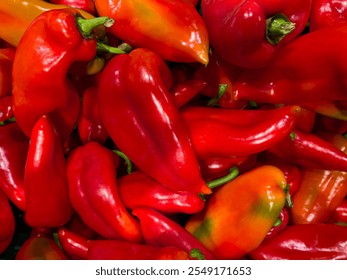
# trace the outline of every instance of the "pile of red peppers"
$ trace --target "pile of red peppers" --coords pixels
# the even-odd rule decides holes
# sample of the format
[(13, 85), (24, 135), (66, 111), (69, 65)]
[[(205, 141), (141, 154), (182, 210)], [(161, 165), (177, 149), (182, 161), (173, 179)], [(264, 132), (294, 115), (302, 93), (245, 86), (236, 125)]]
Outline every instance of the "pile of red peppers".
[(0, 0), (0, 160), (0, 259), (98, 260), (226, 260), (239, 259), (286, 260), (347, 259), (347, 63), (345, 37), (347, 33), (347, 0), (203, 0), (199, 1), (187, 0)]

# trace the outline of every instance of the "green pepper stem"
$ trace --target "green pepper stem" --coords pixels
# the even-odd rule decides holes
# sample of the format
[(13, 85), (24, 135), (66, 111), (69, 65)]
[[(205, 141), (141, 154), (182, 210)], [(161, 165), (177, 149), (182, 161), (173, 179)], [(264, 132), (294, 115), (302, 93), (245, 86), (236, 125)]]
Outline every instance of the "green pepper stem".
[(113, 19), (106, 17), (96, 17), (91, 19), (87, 19), (80, 17), (82, 16), (77, 16), (76, 21), (80, 31), (83, 37), (87, 38), (91, 38), (93, 35), (93, 29), (99, 26), (103, 25), (106, 27), (110, 27), (113, 25), (114, 21)]
[(223, 185), (228, 182), (232, 180), (238, 176), (239, 174), (239, 169), (235, 166), (233, 167), (232, 167), (227, 175), (217, 179), (210, 181), (206, 183), (209, 188), (212, 189), (213, 189), (222, 185)]
[(219, 89), (217, 95), (218, 96), (216, 96), (212, 98), (211, 98), (207, 104), (209, 106), (215, 106), (219, 103), (218, 102), (223, 96), (226, 92), (228, 85), (226, 84), (219, 84)]
[(108, 45), (101, 42), (97, 42), (97, 51), (101, 52), (105, 52), (113, 54), (125, 54), (126, 52), (120, 48), (118, 47), (113, 47)]
[(119, 150), (113, 150), (113, 152), (123, 159), (124, 159), (125, 163), (126, 161), (127, 168), (127, 172), (129, 175), (132, 171), (132, 164), (128, 157), (122, 152)]
[(190, 252), (190, 257), (194, 259), (203, 260), (205, 260), (205, 257), (204, 254), (201, 252), (202, 251), (196, 248), (193, 248)]
[(0, 121), (0, 126), (3, 126), (11, 123), (16, 122), (16, 121), (15, 117), (12, 117), (4, 121)]
[(289, 208), (292, 208), (293, 206), (292, 197), (291, 199), (290, 190), (290, 186), (288, 183), (285, 189), (284, 188), (285, 194), (285, 206)]
[(266, 20), (266, 37), (269, 43), (273, 45), (277, 45), (284, 37), (295, 29), (295, 23), (291, 22), (285, 15), (281, 14), (277, 14), (267, 19)]

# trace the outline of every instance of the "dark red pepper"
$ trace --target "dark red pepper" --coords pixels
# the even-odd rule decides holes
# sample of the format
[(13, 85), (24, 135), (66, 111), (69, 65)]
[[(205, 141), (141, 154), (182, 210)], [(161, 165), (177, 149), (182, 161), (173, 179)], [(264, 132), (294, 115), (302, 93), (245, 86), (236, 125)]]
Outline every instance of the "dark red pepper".
[(13, 48), (0, 48), (0, 98), (11, 94), (12, 86), (12, 68), (15, 51), (15, 49)]
[(332, 213), (329, 219), (329, 222), (332, 223), (338, 223), (347, 224), (347, 198), (345, 198), (335, 209)]
[(12, 96), (3, 96), (5, 97), (0, 97), (0, 124), (1, 126), (1, 122), (7, 121), (11, 119), (13, 116), (12, 100)]
[(13, 237), (15, 232), (15, 228), (16, 226), (14, 214), (13, 214), (11, 206), (7, 197), (5, 193), (0, 189), (0, 210), (1, 208), (0, 215), (0, 254), (4, 252), (7, 248), (12, 240)]
[(290, 217), (289, 212), (287, 209), (288, 208), (283, 208), (280, 213), (280, 214), (275, 223), (272, 227), (267, 234), (265, 238), (268, 239), (268, 238), (272, 238), (285, 228), (288, 225)]

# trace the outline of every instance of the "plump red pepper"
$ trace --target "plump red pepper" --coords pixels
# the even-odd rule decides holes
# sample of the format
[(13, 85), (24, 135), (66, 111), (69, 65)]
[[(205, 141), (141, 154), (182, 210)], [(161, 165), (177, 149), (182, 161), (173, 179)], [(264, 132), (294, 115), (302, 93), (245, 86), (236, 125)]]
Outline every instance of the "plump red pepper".
[[(260, 152), (279, 142), (289, 135), (295, 125), (298, 112), (300, 111), (300, 107), (296, 106), (288, 106), (272, 110), (236, 110), (219, 108), (197, 107), (190, 106), (183, 109), (182, 112), (183, 117), (188, 127), (193, 146), (199, 158), (214, 157), (233, 157), (246, 156)], [(253, 123), (256, 118), (257, 122)]]
[(24, 210), (26, 207), (26, 202), (24, 184), (24, 171), (29, 145), (29, 139), (24, 134), (15, 121), (14, 122), (0, 127), (0, 188), (5, 192), (8, 197), (19, 209)]
[(109, 238), (126, 240), (132, 242), (140, 242), (142, 238), (139, 224), (137, 220), (128, 213), (119, 196), (116, 178), (116, 170), (118, 163), (118, 159), (114, 153), (96, 142), (88, 142), (87, 144), (77, 147), (69, 156), (67, 163), (67, 174), (69, 186), (69, 195), (71, 203), (75, 210), (86, 224), (105, 238)]
[(65, 5), (74, 8), (78, 8), (87, 12), (94, 15), (96, 14), (95, 0), (50, 0), (51, 3), (56, 4)]
[(204, 22), (195, 7), (188, 2), (180, 0), (176, 1), (164, 0), (145, 0), (147, 1), (135, 0), (124, 1), (116, 0), (96, 0), (95, 3), (99, 15), (111, 17), (118, 23), (108, 30), (116, 37), (128, 43), (132, 46), (146, 48), (150, 49), (159, 55), (164, 59), (179, 62), (193, 62), (197, 61), (207, 65), (208, 61), (208, 52), (209, 44), (207, 30)]
[(331, 143), (315, 134), (305, 132), (295, 129), (291, 134), (286, 137), (280, 142), (268, 148), (267, 151), (272, 154), (282, 159), (301, 166), (309, 168), (327, 169), (332, 170), (347, 171), (347, 155), (342, 151)]
[[(344, 199), (347, 194), (347, 173), (340, 171), (317, 169), (301, 169), (301, 181), (299, 189), (292, 197), (293, 203), (293, 208), (291, 208), (291, 215), (293, 223), (297, 224), (318, 223), (327, 222), (332, 213)], [(345, 153), (347, 148), (347, 139), (340, 135), (333, 133), (320, 133), (319, 135), (337, 147)]]
[(335, 25), (341, 23), (347, 23), (347, 1), (343, 0), (312, 0), (312, 5), (310, 17), (310, 23), (309, 25), (310, 31), (314, 31), (318, 29)]
[(14, 215), (11, 206), (7, 197), (5, 193), (0, 189), (0, 210), (1, 208), (0, 215), (0, 254), (4, 252), (7, 248), (12, 240), (13, 236), (14, 236), (15, 230), (16, 225)]
[(203, 245), (218, 259), (238, 259), (257, 247), (264, 239), (278, 217), (285, 204), (285, 193), (286, 181), (283, 172), (275, 166), (265, 165), (251, 170), (242, 174), (228, 183), (218, 188), (209, 198), (203, 212), (193, 215), (188, 221), (185, 227), (188, 231), (198, 238)]
[(204, 247), (198, 239), (186, 230), (186, 229), (176, 222), (157, 211), (151, 208), (145, 207), (138, 207), (140, 208), (135, 208), (132, 212), (140, 221), (142, 233), (145, 240), (147, 244), (161, 246), (173, 246), (181, 249), (185, 251), (189, 254), (191, 253), (195, 254), (200, 259), (214, 259), (214, 258), (210, 251)]
[(266, 240), (257, 248), (249, 254), (252, 259), (263, 260), (334, 260), (347, 260), (347, 227), (333, 224), (321, 224), (317, 224), (295, 225), (291, 225), (287, 227), (274, 237)]
[(88, 240), (64, 228), (60, 228), (58, 231), (58, 235), (59, 241), (65, 251), (70, 255), (78, 259), (99, 260), (185, 260), (190, 259), (190, 256), (183, 250), (176, 247), (165, 247), (134, 243), (125, 241), (112, 239), (102, 240)]
[(12, 68), (15, 51), (15, 49), (13, 48), (1, 48), (0, 51), (0, 99), (4, 96), (9, 95), (11, 94), (12, 84)]
[(154, 52), (141, 48), (133, 50), (130, 54), (122, 54), (115, 57), (106, 65), (101, 76), (98, 91), (98, 102), (103, 124), (117, 147), (141, 170), (168, 188), (178, 191), (189, 191), (197, 193), (210, 193), (211, 191), (202, 179), (198, 162), (189, 137), (185, 124), (169, 91), (172, 81), (170, 70), (162, 59)]
[(26, 204), (24, 218), (27, 224), (32, 227), (45, 227), (52, 228), (64, 225), (70, 218), (72, 214), (72, 209), (69, 198), (68, 191), (68, 185), (66, 173), (66, 164), (61, 141), (58, 134), (52, 122), (48, 116), (42, 116), (36, 123), (32, 130), (28, 152), (25, 166), (24, 183)]
[[(234, 98), (238, 100), (250, 100), (261, 103), (284, 104), (294, 104), (299, 105), (312, 102), (340, 100), (346, 100), (346, 85), (344, 78), (347, 71), (345, 57), (343, 54), (345, 41), (340, 39), (345, 37), (347, 33), (347, 24), (340, 24), (340, 25), (307, 33), (297, 38), (279, 49), (275, 57), (267, 66), (260, 69), (247, 69), (242, 72), (237, 80), (234, 84)], [(319, 45), (319, 47), (311, 48), (315, 45)]]
[(75, 9), (64, 9), (60, 10), (50, 10), (38, 16), (32, 23), (23, 36), (16, 50), (12, 73), (13, 85), (13, 107), (15, 118), (25, 134), (29, 136), (36, 121), (45, 114), (51, 118), (62, 140), (66, 140), (73, 129), (79, 112), (79, 96), (76, 89), (69, 80), (67, 73), (69, 66), (76, 61), (88, 61), (93, 59), (96, 54), (96, 41), (93, 35), (93, 27), (103, 24), (109, 20), (105, 18), (96, 18), (89, 21), (84, 19)]
[(201, 0), (202, 15), (208, 29), (211, 43), (216, 52), (229, 62), (243, 67), (252, 68), (262, 67), (271, 61), (280, 46), (292, 40), (302, 32), (308, 20), (310, 14), (311, 0), (280, 1), (268, 0), (264, 1), (254, 0), (240, 1), (242, 0)]

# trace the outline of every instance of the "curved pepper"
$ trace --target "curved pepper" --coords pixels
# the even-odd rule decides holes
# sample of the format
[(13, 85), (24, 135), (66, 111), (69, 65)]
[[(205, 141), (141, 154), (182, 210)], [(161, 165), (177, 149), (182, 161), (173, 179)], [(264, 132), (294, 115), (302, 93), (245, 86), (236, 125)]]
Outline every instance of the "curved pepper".
[(269, 63), (280, 46), (292, 40), (302, 32), (308, 20), (310, 14), (311, 0), (280, 1), (268, 0), (263, 1), (253, 0), (239, 1), (241, 0), (203, 0), (201, 3), (202, 15), (208, 29), (211, 43), (216, 52), (226, 60), (233, 64), (248, 68), (255, 68), (262, 67)]
[(220, 187), (209, 197), (204, 211), (194, 215), (189, 219), (185, 227), (188, 231), (198, 238), (203, 245), (218, 259), (238, 259), (257, 247), (264, 239), (278, 217), (285, 203), (285, 193), (286, 181), (284, 175), (281, 170), (273, 166), (265, 165), (251, 170), (243, 174), (226, 184)]
[(147, 244), (161, 246), (173, 246), (181, 249), (189, 253), (195, 251), (197, 255), (201, 254), (198, 258), (205, 259), (214, 259), (214, 258), (210, 251), (205, 248), (200, 242), (197, 238), (190, 233), (183, 227), (179, 224), (155, 210), (151, 208), (145, 207), (138, 207), (131, 212), (140, 220), (141, 228), (143, 235), (144, 239)]
[(13, 237), (15, 232), (15, 225), (16, 227), (14, 215), (11, 206), (5, 193), (0, 189), (0, 210), (1, 208), (0, 215), (0, 254), (4, 252), (7, 248), (12, 240)]
[(101, 235), (107, 238), (121, 239), (133, 242), (140, 242), (142, 238), (140, 228), (138, 221), (127, 212), (119, 196), (116, 178), (116, 168), (118, 163), (115, 159), (114, 153), (96, 142), (88, 142), (87, 144), (78, 147), (69, 155), (67, 163), (67, 174), (69, 186), (69, 193), (71, 204), (86, 224)]
[(68, 188), (66, 172), (66, 164), (61, 141), (54, 126), (48, 116), (42, 116), (36, 123), (32, 131), (25, 167), (24, 182), (26, 205), (24, 216), (25, 222), (32, 227), (56, 227), (64, 225), (70, 218), (72, 214), (72, 209), (68, 194)]
[(334, 260), (347, 260), (347, 227), (330, 224), (307, 224), (305, 225), (291, 225), (287, 227), (274, 237), (266, 240), (257, 248), (249, 254), (252, 259), (263, 260)]
[[(316, 31), (307, 33), (297, 38), (288, 44), (281, 47), (274, 58), (267, 66), (260, 69), (247, 69), (242, 72), (239, 77), (233, 85), (235, 100), (250, 100), (261, 103), (284, 104), (294, 104), (298, 105), (321, 101), (347, 100), (345, 79), (347, 70), (346, 66), (347, 62), (344, 55), (344, 50), (347, 48), (346, 41), (340, 39), (347, 36), (347, 24), (340, 24), (340, 25), (328, 28), (323, 28)], [(313, 48), (316, 45), (320, 47)]]
[(70, 231), (64, 228), (60, 228), (58, 231), (58, 235), (59, 241), (65, 251), (70, 255), (78, 259), (93, 260), (171, 260), (185, 260), (190, 259), (189, 255), (184, 250), (174, 247), (163, 247), (144, 244), (140, 244), (119, 240), (114, 240), (110, 239), (104, 240), (89, 240)]
[(5, 192), (8, 197), (19, 209), (24, 210), (26, 206), (26, 202), (24, 184), (24, 173), (29, 145), (29, 139), (24, 134), (16, 122), (1, 126), (0, 127), (0, 188)]
[(297, 116), (300, 110), (299, 106), (287, 106), (272, 110), (235, 110), (219, 108), (197, 107), (191, 107), (182, 108), (182, 115), (188, 127), (193, 146), (199, 158), (214, 157), (235, 157), (246, 156), (260, 152), (279, 142), (289, 135), (295, 125)]
[(309, 27), (311, 32), (317, 30), (321, 28), (332, 26), (341, 23), (347, 23), (347, 1), (343, 0), (313, 0), (312, 5), (310, 17), (310, 22)]
[(13, 105), (14, 115), (20, 127), (29, 136), (35, 123), (42, 115), (47, 114), (52, 120), (63, 142), (67, 139), (74, 127), (79, 111), (80, 102), (78, 92), (68, 79), (67, 70), (73, 62), (92, 60), (96, 54), (96, 41), (92, 34), (94, 27), (103, 24), (109, 20), (105, 18), (95, 18), (90, 21), (83, 19), (77, 11), (72, 9), (64, 9), (60, 10), (51, 10), (41, 14), (34, 20), (23, 36), (16, 50), (12, 73), (13, 85)]
[(164, 59), (177, 62), (200, 62), (203, 64), (208, 64), (208, 52), (209, 44), (207, 30), (205, 24), (195, 7), (186, 1), (154, 0), (96, 0), (95, 3), (99, 15), (113, 18), (117, 23), (108, 30), (115, 36), (135, 47), (147, 48), (153, 51), (159, 55)]
[[(291, 210), (292, 221), (296, 224), (301, 224), (327, 222), (332, 213), (344, 199), (347, 194), (347, 173), (345, 172), (331, 170), (311, 169), (306, 168), (301, 170), (301, 183), (298, 191), (292, 196), (293, 203), (293, 207)], [(332, 133), (324, 133), (324, 138), (343, 152), (341, 153), (347, 153), (347, 139), (340, 135)], [(323, 132), (317, 135), (323, 136)]]
[(98, 90), (98, 103), (102, 121), (110, 136), (118, 148), (142, 171), (170, 189), (178, 191), (186, 191), (206, 193), (212, 193), (202, 179), (197, 159), (189, 138), (188, 131), (175, 103), (168, 89), (171, 85), (172, 81), (170, 70), (162, 59), (156, 54), (149, 50), (138, 48), (128, 54), (122, 54), (115, 57), (107, 64), (102, 73)]

